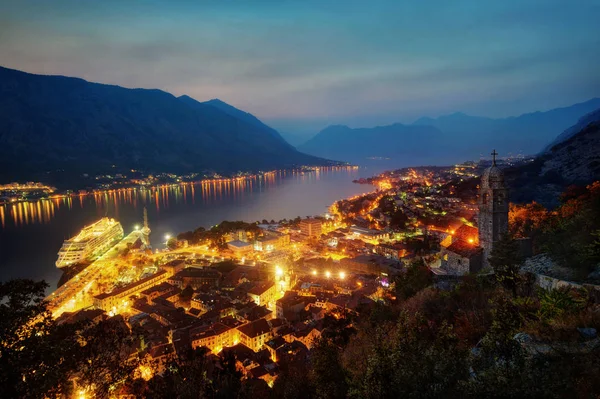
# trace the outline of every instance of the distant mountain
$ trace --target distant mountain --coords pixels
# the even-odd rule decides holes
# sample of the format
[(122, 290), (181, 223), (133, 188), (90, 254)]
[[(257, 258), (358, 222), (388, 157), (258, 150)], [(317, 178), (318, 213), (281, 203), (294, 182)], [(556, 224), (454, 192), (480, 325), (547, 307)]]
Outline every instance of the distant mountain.
[(301, 151), (326, 158), (331, 156), (335, 159), (341, 159), (352, 162), (361, 162), (368, 158), (380, 157), (385, 158), (396, 158), (401, 157), (413, 159), (415, 154), (419, 154), (421, 162), (426, 162), (428, 157), (423, 152), (423, 147), (433, 145), (443, 139), (443, 133), (434, 127), (428, 126), (405, 125), (399, 124), (369, 128), (359, 128), (355, 129), (342, 125), (329, 126), (320, 132), (304, 144), (297, 148)]
[(414, 122), (415, 125), (427, 125), (436, 127), (448, 135), (458, 140), (463, 140), (471, 142), (471, 147), (486, 148), (494, 147), (501, 153), (511, 153), (536, 154), (543, 150), (547, 143), (573, 124), (584, 115), (600, 107), (600, 98), (595, 98), (588, 101), (567, 107), (559, 108), (543, 112), (533, 112), (514, 117), (495, 119), (483, 117), (471, 116), (461, 113), (457, 113), (437, 118), (422, 118)]
[(486, 156), (493, 147), (502, 155), (515, 154), (536, 154), (543, 150), (545, 145), (584, 115), (600, 107), (600, 97), (585, 102), (544, 112), (536, 112), (508, 118), (497, 119), (467, 115), (463, 113), (456, 113), (436, 118), (423, 117), (409, 125), (396, 124), (388, 126), (370, 128), (352, 129), (346, 126), (331, 126), (324, 129), (304, 144), (297, 148), (302, 151), (314, 155), (359, 162), (369, 157), (380, 156), (408, 160), (420, 165), (452, 163), (469, 159), (477, 159), (482, 155)]
[(559, 196), (567, 186), (574, 184), (579, 185), (585, 185), (600, 179), (600, 108), (582, 118), (578, 123), (559, 135), (555, 142), (548, 150), (541, 154), (532, 163), (505, 170), (507, 179), (512, 189), (511, 198), (517, 202), (521, 202), (535, 200), (546, 205), (552, 206), (557, 204)]
[(178, 98), (161, 90), (133, 89), (88, 82), (77, 78), (35, 75), (0, 67), (0, 181), (38, 178), (41, 172), (61, 170), (74, 175), (125, 171), (136, 169), (157, 172), (198, 172), (204, 170), (227, 172), (242, 170), (265, 170), (303, 164), (323, 164), (328, 161), (298, 152), (270, 128), (253, 116), (217, 100), (201, 103), (186, 96)]

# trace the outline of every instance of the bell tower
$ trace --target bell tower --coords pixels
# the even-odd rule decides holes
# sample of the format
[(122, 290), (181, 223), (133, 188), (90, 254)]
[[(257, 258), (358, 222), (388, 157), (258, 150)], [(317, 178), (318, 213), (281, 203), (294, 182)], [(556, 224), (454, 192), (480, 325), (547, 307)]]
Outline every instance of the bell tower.
[(485, 170), (481, 178), (479, 197), (479, 216), (478, 220), (479, 234), (479, 243), (483, 250), (483, 267), (489, 267), (489, 259), (494, 243), (498, 241), (508, 230), (508, 220), (509, 200), (503, 172), (496, 166), (496, 159), (497, 153), (494, 149), (491, 154), (493, 159), (491, 167)]

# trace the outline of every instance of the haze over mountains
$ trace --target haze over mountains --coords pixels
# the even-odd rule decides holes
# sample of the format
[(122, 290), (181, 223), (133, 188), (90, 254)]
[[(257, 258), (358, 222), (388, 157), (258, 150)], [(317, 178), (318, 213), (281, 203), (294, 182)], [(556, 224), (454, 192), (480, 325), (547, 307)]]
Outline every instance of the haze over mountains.
[(497, 119), (473, 116), (459, 113), (433, 118), (423, 117), (411, 124), (396, 124), (371, 128), (352, 129), (346, 126), (329, 126), (302, 145), (298, 146), (299, 150), (313, 155), (359, 163), (370, 157), (385, 157), (402, 161), (405, 165), (418, 164), (446, 164), (468, 159), (476, 159), (481, 155), (487, 156), (490, 148), (495, 148), (503, 155), (520, 153), (525, 154), (535, 154), (541, 151), (563, 131), (576, 123), (578, 119), (600, 107), (600, 98), (595, 98), (588, 101), (570, 106), (542, 112), (535, 112), (513, 117)]
[(250, 115), (218, 100), (201, 103), (187, 96), (177, 97), (161, 90), (131, 89), (89, 82), (77, 78), (35, 75), (0, 67), (0, 179), (4, 181), (39, 178), (41, 172), (60, 170), (73, 174), (114, 172), (140, 169), (152, 172), (169, 172), (182, 173), (209, 170), (220, 172), (232, 172), (240, 170), (269, 170), (307, 164), (327, 164), (325, 160), (299, 152), (285, 141), (277, 132)]
[(581, 118), (577, 123), (560, 134), (545, 151), (537, 156), (533, 162), (507, 169), (506, 176), (511, 188), (511, 200), (517, 202), (528, 202), (534, 200), (548, 206), (557, 206), (560, 194), (570, 185), (586, 185), (600, 179), (600, 108)]

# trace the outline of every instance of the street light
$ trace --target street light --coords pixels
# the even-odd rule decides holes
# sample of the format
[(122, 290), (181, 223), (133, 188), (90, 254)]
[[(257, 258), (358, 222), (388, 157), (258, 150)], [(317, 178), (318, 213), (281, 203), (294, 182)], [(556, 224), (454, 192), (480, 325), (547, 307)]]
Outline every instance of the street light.
[(340, 279), (343, 279), (341, 280), (345, 279), (346, 275), (345, 272), (341, 271), (340, 273), (339, 271), (339, 275)]
[(281, 277), (283, 274), (283, 270), (278, 266), (276, 266), (276, 268), (275, 272), (276, 276)]
[(317, 270), (313, 270), (312, 273), (313, 276), (316, 276), (317, 274)]
[(330, 278), (331, 276), (331, 272), (330, 271), (326, 271), (326, 273), (325, 273), (327, 278)]
[(135, 232), (136, 231), (139, 231), (140, 227), (140, 226), (136, 224), (134, 227)]

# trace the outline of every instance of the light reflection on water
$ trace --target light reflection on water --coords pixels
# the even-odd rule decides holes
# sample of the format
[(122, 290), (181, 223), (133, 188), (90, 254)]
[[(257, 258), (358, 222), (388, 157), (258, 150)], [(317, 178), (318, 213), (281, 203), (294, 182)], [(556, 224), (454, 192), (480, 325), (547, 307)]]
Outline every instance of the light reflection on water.
[(373, 190), (371, 186), (353, 184), (352, 179), (370, 175), (374, 172), (347, 168), (328, 168), (310, 172), (279, 172), (243, 179), (223, 180), (153, 187), (104, 191), (81, 196), (53, 198), (46, 200), (0, 205), (0, 280), (22, 277), (48, 280), (54, 287), (61, 273), (54, 265), (58, 251), (64, 240), (74, 235), (83, 227), (104, 216), (112, 217), (120, 221), (126, 233), (130, 232), (133, 226), (142, 222), (143, 207), (147, 207), (152, 231), (151, 240), (154, 246), (160, 246), (165, 233), (175, 234), (202, 226), (209, 227), (223, 220), (243, 220), (251, 222), (264, 219), (275, 220), (323, 213), (334, 200)]
[(282, 180), (290, 177), (300, 182), (319, 181), (322, 176), (343, 171), (352, 174), (355, 169), (351, 168), (334, 167), (318, 169), (311, 172), (289, 171), (279, 171), (248, 177), (229, 179), (218, 179), (192, 183), (185, 183), (100, 191), (87, 194), (52, 198), (29, 202), (19, 202), (0, 206), (0, 226), (4, 228), (9, 224), (13, 227), (17, 227), (30, 224), (49, 223), (54, 217), (57, 210), (65, 208), (70, 210), (75, 206), (82, 208), (90, 206), (100, 209), (110, 209), (114, 214), (115, 218), (119, 219), (119, 211), (122, 206), (132, 207), (136, 210), (139, 206), (151, 208), (157, 213), (168, 208), (172, 205), (189, 204), (195, 205), (197, 200), (201, 204), (213, 204), (224, 199), (243, 200), (245, 196), (257, 191), (262, 192), (272, 187), (282, 184)]

